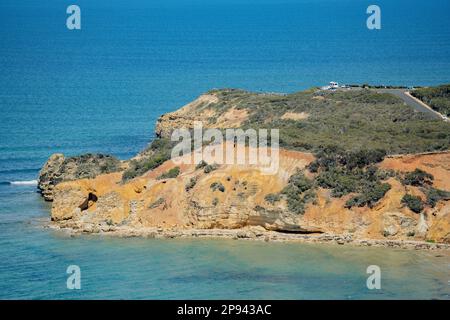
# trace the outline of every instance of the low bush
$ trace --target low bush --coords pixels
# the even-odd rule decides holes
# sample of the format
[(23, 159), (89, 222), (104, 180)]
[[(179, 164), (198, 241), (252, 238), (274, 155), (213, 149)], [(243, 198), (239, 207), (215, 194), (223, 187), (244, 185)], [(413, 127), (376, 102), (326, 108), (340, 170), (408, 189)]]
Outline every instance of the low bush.
[(315, 184), (323, 188), (331, 189), (331, 196), (338, 198), (351, 193), (357, 193), (354, 197), (347, 201), (346, 205), (347, 209), (356, 206), (360, 207), (365, 206), (373, 207), (386, 193), (390, 189), (390, 185), (385, 183), (380, 182), (396, 174), (392, 171), (380, 170), (375, 164), (381, 162), (386, 154), (385, 150), (379, 149), (346, 151), (334, 146), (322, 148), (316, 155), (316, 160), (308, 165), (309, 170), (316, 173)]
[(217, 190), (222, 191), (220, 192), (225, 192), (225, 188), (222, 183), (218, 182), (215, 182), (211, 184), (210, 187), (211, 188), (213, 192)]
[(155, 140), (140, 154), (140, 158), (136, 160), (132, 160), (129, 165), (129, 168), (123, 173), (122, 178), (122, 182), (126, 182), (134, 178), (142, 175), (148, 171), (156, 168), (166, 161), (170, 159), (171, 155), (171, 151), (173, 144), (170, 140), (160, 138)]
[(206, 165), (204, 168), (204, 173), (208, 174), (209, 173), (216, 170), (219, 166), (217, 164), (213, 164), (211, 165)]
[(412, 172), (410, 172), (406, 174), (402, 181), (404, 183), (403, 184), (407, 185), (418, 186), (431, 185), (434, 179), (433, 175), (430, 174), (424, 171), (417, 168)]
[(152, 209), (156, 208), (165, 203), (165, 199), (161, 197), (162, 198), (159, 198), (148, 206), (150, 207), (148, 208)]
[(202, 160), (196, 165), (196, 170), (201, 169), (207, 166), (208, 164), (206, 161)]
[(289, 184), (295, 187), (300, 193), (305, 191), (311, 189), (313, 185), (312, 181), (306, 178), (304, 174), (301, 172), (297, 172), (289, 178), (288, 183)]
[(320, 169), (325, 170), (335, 167), (344, 167), (349, 170), (357, 168), (363, 168), (367, 166), (381, 162), (384, 158), (386, 154), (386, 151), (382, 149), (362, 149), (350, 151), (346, 151), (336, 146), (328, 146), (323, 148), (315, 154), (317, 159), (309, 164), (308, 169), (312, 172), (318, 172)]
[(416, 213), (421, 213), (424, 208), (423, 202), (422, 201), (420, 197), (408, 194), (405, 194), (402, 199), (401, 202), (406, 205), (409, 209)]
[(266, 201), (271, 204), (272, 204), (272, 205), (281, 200), (281, 198), (280, 194), (276, 194), (272, 193), (271, 194), (267, 194), (265, 197), (265, 201)]
[(79, 179), (94, 178), (98, 175), (121, 171), (121, 161), (114, 156), (102, 154), (93, 154), (89, 153), (78, 156), (70, 157), (65, 159), (55, 175), (52, 182), (56, 184), (65, 180), (69, 180), (74, 178)]
[(192, 177), (189, 182), (185, 185), (185, 190), (188, 191), (189, 191), (196, 185), (197, 181), (197, 177)]
[(288, 183), (281, 192), (281, 194), (286, 200), (288, 207), (289, 211), (295, 214), (303, 214), (305, 211), (305, 205), (309, 202), (315, 199), (315, 193), (313, 189), (312, 189), (314, 185), (312, 181), (305, 177), (304, 173), (299, 170), (289, 178)]
[(176, 178), (180, 173), (180, 169), (179, 167), (175, 167), (157, 177), (157, 180), (168, 179), (172, 178)]
[(434, 208), (439, 201), (444, 200), (450, 200), (450, 192), (434, 188), (431, 187), (426, 193), (427, 198), (426, 203), (428, 205)]
[(317, 176), (315, 180), (318, 186), (328, 189), (331, 189), (331, 195), (334, 197), (341, 197), (344, 195), (357, 191), (360, 183), (361, 177), (359, 172), (348, 171), (341, 168), (334, 168), (326, 171), (323, 171)]
[(369, 206), (367, 207), (371, 208), (380, 200), (384, 197), (386, 193), (390, 190), (391, 186), (386, 183), (376, 183), (370, 186), (367, 186), (365, 192), (359, 194), (347, 201), (345, 207), (350, 208), (355, 206), (360, 207)]

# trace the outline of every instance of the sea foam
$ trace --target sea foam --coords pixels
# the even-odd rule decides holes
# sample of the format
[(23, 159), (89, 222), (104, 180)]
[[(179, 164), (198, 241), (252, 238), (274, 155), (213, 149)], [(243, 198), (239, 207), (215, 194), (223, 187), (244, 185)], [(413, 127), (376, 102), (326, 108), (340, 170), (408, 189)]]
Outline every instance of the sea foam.
[(27, 180), (25, 181), (13, 181), (9, 182), (9, 184), (14, 185), (37, 185), (38, 183), (38, 181), (36, 180)]

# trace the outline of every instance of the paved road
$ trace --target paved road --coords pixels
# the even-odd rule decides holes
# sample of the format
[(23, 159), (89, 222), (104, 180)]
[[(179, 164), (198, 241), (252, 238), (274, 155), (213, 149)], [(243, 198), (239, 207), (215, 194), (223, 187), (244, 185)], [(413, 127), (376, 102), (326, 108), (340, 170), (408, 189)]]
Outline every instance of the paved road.
[(413, 98), (404, 93), (409, 91), (405, 89), (376, 89), (377, 92), (384, 93), (389, 93), (394, 95), (398, 97), (404, 101), (405, 103), (413, 108), (418, 111), (421, 112), (429, 114), (433, 119), (438, 119), (443, 120), (442, 116), (438, 113), (424, 106)]

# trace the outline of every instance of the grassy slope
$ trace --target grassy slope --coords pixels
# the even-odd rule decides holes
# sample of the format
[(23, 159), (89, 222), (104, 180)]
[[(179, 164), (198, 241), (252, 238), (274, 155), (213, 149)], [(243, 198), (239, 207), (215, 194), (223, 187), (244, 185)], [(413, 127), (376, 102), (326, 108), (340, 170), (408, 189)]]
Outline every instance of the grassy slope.
[[(414, 153), (450, 149), (450, 124), (437, 120), (431, 119), (425, 114), (417, 112), (405, 104), (398, 98), (389, 94), (380, 94), (370, 90), (357, 90), (337, 92), (318, 92), (312, 90), (286, 95), (251, 93), (243, 90), (226, 89), (209, 91), (219, 98), (219, 103), (206, 106), (215, 109), (216, 115), (207, 121), (213, 126), (218, 117), (231, 108), (246, 109), (250, 117), (243, 123), (242, 128), (275, 128), (280, 129), (280, 146), (289, 149), (318, 153), (325, 147), (333, 146), (342, 151), (350, 151), (383, 149), (389, 154)], [(169, 158), (173, 143), (160, 139), (154, 141), (143, 154), (148, 154), (140, 160), (132, 162), (130, 168), (124, 175), (124, 180), (128, 180), (158, 166), (164, 160)], [(299, 121), (295, 120), (281, 119), (286, 112), (308, 114), (307, 118)], [(199, 105), (197, 109), (203, 109), (205, 105)]]
[[(280, 128), (280, 144), (285, 148), (317, 152), (322, 146), (335, 145), (346, 150), (368, 149), (383, 149), (390, 153), (411, 153), (449, 149), (450, 143), (450, 125), (441, 121), (429, 119), (427, 115), (416, 112), (397, 98), (389, 94), (379, 94), (369, 90), (324, 93), (322, 98), (311, 90), (284, 96), (255, 94), (237, 90), (231, 91), (215, 91), (223, 103), (216, 108), (227, 109), (232, 105), (250, 110), (250, 116), (243, 126), (247, 128)], [(285, 112), (307, 113), (309, 118), (298, 121), (280, 119)]]

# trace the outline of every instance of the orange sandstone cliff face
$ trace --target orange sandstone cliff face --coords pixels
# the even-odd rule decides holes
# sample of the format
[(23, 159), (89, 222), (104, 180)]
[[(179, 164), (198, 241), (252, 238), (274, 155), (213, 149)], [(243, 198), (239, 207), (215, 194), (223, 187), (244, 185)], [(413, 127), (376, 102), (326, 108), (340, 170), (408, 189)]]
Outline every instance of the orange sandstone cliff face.
[[(101, 175), (94, 179), (77, 180), (58, 184), (53, 191), (52, 219), (56, 221), (70, 220), (79, 225), (84, 223), (97, 224), (124, 224), (137, 227), (188, 228), (238, 228), (249, 225), (259, 225), (275, 230), (292, 226), (299, 226), (300, 217), (287, 214), (286, 206), (276, 207), (269, 207), (264, 199), (265, 194), (279, 192), (286, 184), (288, 179), (297, 168), (304, 169), (306, 165), (314, 159), (313, 155), (282, 150), (280, 156), (280, 168), (275, 176), (264, 174), (257, 166), (247, 165), (223, 165), (208, 174), (201, 169), (196, 169), (196, 165), (180, 165), (181, 172), (178, 178), (157, 180), (157, 176), (176, 166), (170, 159), (156, 169), (125, 184), (121, 184), (121, 173)], [(224, 185), (224, 190), (213, 190), (210, 186), (215, 183)], [(197, 182), (191, 188), (187, 187), (192, 178)]]
[[(176, 178), (157, 180), (161, 174), (176, 166), (171, 159), (156, 169), (126, 183), (121, 183), (121, 173), (104, 174), (92, 179), (86, 179), (60, 183), (53, 190), (52, 220), (61, 225), (88, 231), (108, 230), (108, 226), (125, 226), (136, 229), (150, 227), (166, 229), (212, 228), (235, 229), (250, 226), (259, 226), (267, 229), (287, 232), (348, 234), (360, 239), (427, 240), (450, 244), (450, 201), (440, 201), (435, 208), (429, 208), (420, 214), (416, 214), (402, 204), (401, 199), (407, 192), (425, 198), (418, 188), (403, 185), (396, 179), (390, 178), (386, 181), (392, 187), (373, 209), (367, 207), (347, 209), (344, 205), (351, 195), (340, 198), (332, 198), (328, 189), (318, 189), (316, 201), (308, 204), (303, 216), (290, 213), (284, 200), (271, 204), (264, 199), (267, 194), (280, 192), (287, 183), (290, 176), (298, 169), (303, 169), (315, 158), (311, 154), (292, 151), (280, 150), (280, 167), (275, 175), (266, 175), (255, 165), (221, 165), (217, 170), (207, 173), (193, 165), (180, 165), (181, 172)], [(388, 158), (379, 164), (381, 168), (408, 171), (420, 168), (435, 176), (435, 187), (450, 191), (450, 153), (404, 156)], [(210, 188), (214, 183), (223, 185), (222, 190)]]

